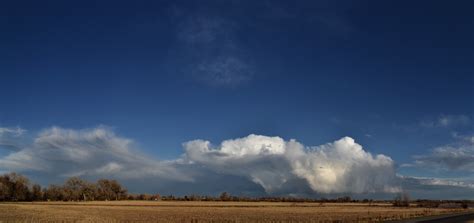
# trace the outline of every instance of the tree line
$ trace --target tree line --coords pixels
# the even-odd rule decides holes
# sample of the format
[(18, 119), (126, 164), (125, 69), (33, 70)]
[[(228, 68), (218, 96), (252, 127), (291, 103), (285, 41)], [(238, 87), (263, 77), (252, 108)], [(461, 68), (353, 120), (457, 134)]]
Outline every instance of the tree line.
[(94, 183), (85, 180), (78, 177), (72, 177), (66, 180), (63, 185), (50, 185), (47, 187), (43, 188), (38, 184), (31, 184), (29, 179), (22, 175), (15, 173), (10, 173), (0, 176), (0, 201), (82, 201), (105, 200), (120, 200), (127, 199), (127, 189), (115, 180), (107, 179), (100, 179)]
[(474, 201), (462, 200), (457, 201), (449, 200), (418, 200), (410, 201), (408, 194), (404, 193), (396, 196), (393, 201), (365, 199), (361, 200), (353, 199), (349, 196), (344, 196), (337, 198), (330, 199), (324, 198), (282, 197), (275, 196), (261, 197), (234, 196), (226, 192), (222, 192), (219, 196), (197, 195), (173, 196), (175, 195), (162, 196), (159, 194), (134, 194), (128, 193), (127, 189), (117, 181), (112, 179), (100, 179), (95, 182), (91, 182), (77, 177), (68, 178), (62, 185), (57, 185), (53, 184), (43, 188), (38, 184), (32, 184), (28, 178), (22, 175), (12, 172), (0, 176), (0, 201), (81, 201), (128, 200), (148, 200), (179, 201), (237, 201), (258, 202), (262, 201), (273, 202), (307, 202), (330, 203), (345, 203), (349, 202), (360, 203), (365, 203), (392, 202), (393, 206), (402, 207), (408, 207), (411, 203), (419, 207), (440, 207), (444, 205), (457, 206), (462, 205), (463, 209), (474, 205)]
[[(63, 185), (59, 185), (53, 184), (43, 188), (38, 184), (32, 184), (28, 178), (22, 175), (12, 172), (0, 176), (0, 201), (79, 201), (112, 200), (153, 200), (176, 201), (257, 201), (280, 202), (359, 202), (356, 200), (352, 200), (350, 197), (346, 196), (335, 199), (318, 199), (290, 197), (257, 197), (233, 196), (226, 192), (222, 192), (219, 196), (199, 195), (173, 196), (175, 195), (162, 196), (159, 194), (130, 194), (125, 187), (121, 185), (118, 181), (111, 179), (100, 179), (95, 182), (91, 182), (77, 177), (68, 178)], [(366, 199), (360, 202), (373, 202)]]

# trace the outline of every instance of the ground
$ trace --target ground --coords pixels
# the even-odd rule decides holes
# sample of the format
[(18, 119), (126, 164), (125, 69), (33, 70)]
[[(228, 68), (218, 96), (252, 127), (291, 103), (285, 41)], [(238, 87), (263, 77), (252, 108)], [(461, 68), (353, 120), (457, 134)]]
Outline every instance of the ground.
[(262, 223), (273, 222), (292, 222), (375, 222), (387, 220), (411, 218), (421, 216), (436, 215), (464, 211), (460, 209), (433, 209), (412, 207), (406, 208), (396, 208), (387, 203), (368, 204), (346, 203), (342, 204), (328, 203), (291, 203), (269, 202), (194, 202), (172, 201), (99, 201), (97, 202), (33, 202), (11, 203), (0, 203), (0, 222), (37, 222), (41, 221), (82, 222), (160, 222), (168, 223), (187, 222), (200, 222), (204, 223), (211, 222), (247, 223), (256, 222)]

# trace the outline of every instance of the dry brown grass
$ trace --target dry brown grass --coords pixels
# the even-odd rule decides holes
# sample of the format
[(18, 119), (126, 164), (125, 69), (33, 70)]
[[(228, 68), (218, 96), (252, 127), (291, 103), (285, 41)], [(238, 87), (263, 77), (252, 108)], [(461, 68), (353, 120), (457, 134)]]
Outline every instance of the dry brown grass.
[(195, 223), (199, 222), (204, 223), (216, 222), (241, 223), (251, 222), (270, 223), (289, 222), (287, 223), (306, 222), (377, 222), (385, 220), (409, 218), (421, 216), (435, 215), (463, 211), (459, 209), (398, 208), (393, 207), (389, 204), (378, 204), (374, 205), (362, 204), (340, 204), (326, 203), (322, 205), (318, 203), (289, 203), (267, 202), (205, 202), (143, 201), (113, 201), (103, 202), (44, 202), (22, 203), (0, 203), (0, 222), (124, 222), (162, 222), (169, 223), (188, 222)]

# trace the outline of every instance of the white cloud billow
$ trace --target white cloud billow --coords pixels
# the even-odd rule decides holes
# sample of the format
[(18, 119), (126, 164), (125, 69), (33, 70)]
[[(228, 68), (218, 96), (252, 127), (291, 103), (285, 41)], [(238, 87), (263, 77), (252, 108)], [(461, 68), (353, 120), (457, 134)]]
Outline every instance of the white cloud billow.
[(325, 193), (330, 193), (334, 192), (338, 193), (347, 192), (361, 193), (366, 192), (398, 192), (400, 189), (395, 184), (396, 178), (393, 160), (385, 155), (378, 155), (374, 157), (369, 153), (363, 150), (362, 146), (358, 144), (351, 137), (345, 137), (337, 141), (320, 146), (314, 147), (310, 150), (306, 151), (299, 145), (295, 146), (294, 156), (290, 160), (295, 174), (306, 179), (313, 190)]
[(220, 146), (212, 148), (210, 141), (198, 140), (191, 141), (184, 144), (186, 151), (186, 158), (191, 162), (202, 164), (216, 171), (247, 177), (254, 182), (260, 185), (269, 193), (279, 189), (287, 181), (297, 177), (305, 180), (313, 191), (321, 193), (346, 193), (381, 192), (396, 192), (400, 190), (396, 184), (396, 176), (393, 162), (389, 157), (382, 155), (373, 156), (365, 150), (350, 137), (345, 137), (332, 143), (316, 147), (306, 147), (294, 140), (286, 141), (279, 137), (271, 137), (255, 135), (250, 135), (246, 137), (222, 142)]

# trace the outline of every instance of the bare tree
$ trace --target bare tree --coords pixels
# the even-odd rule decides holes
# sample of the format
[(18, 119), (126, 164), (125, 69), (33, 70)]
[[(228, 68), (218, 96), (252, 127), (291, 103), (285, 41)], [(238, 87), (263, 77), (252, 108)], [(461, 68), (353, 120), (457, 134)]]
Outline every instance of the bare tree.
[(64, 190), (66, 194), (66, 199), (69, 200), (75, 201), (82, 200), (83, 197), (82, 190), (86, 183), (86, 182), (78, 177), (71, 177), (65, 182), (64, 186)]
[(43, 193), (41, 189), (41, 186), (37, 184), (35, 184), (32, 186), (31, 195), (31, 200), (35, 201), (42, 200), (43, 198)]
[(397, 207), (409, 207), (410, 203), (410, 199), (408, 193), (401, 193), (394, 198), (393, 205)]
[(28, 189), (29, 181), (26, 177), (25, 177), (16, 173), (10, 173), (2, 176), (0, 180), (1, 184), (1, 190), (0, 195), (4, 200), (17, 201), (23, 201), (28, 199), (30, 194), (29, 187)]
[(91, 200), (95, 200), (98, 195), (98, 190), (96, 185), (80, 178), (78, 177), (73, 177), (71, 178), (70, 178), (66, 181), (64, 186), (64, 190), (66, 194), (66, 199), (69, 200), (81, 200), (86, 201)]
[(119, 184), (116, 180), (100, 179), (97, 183), (99, 197), (103, 200), (115, 200), (126, 199), (127, 197), (127, 190)]
[(81, 190), (82, 195), (82, 199), (85, 201), (88, 201), (95, 200), (97, 197), (98, 196), (97, 187), (96, 185), (92, 183), (86, 182), (83, 186)]
[(219, 197), (221, 201), (226, 201), (230, 200), (230, 196), (229, 193), (225, 192), (223, 192)]
[(10, 191), (9, 184), (3, 176), (0, 176), (0, 201), (2, 201), (9, 200), (10, 196)]
[[(117, 180), (101, 179), (95, 184), (87, 181), (78, 177), (72, 177), (66, 180), (63, 186), (55, 185), (51, 185), (42, 190), (41, 186), (39, 184), (35, 184), (30, 187), (28, 178), (15, 173), (10, 173), (8, 174), (0, 175), (0, 201), (24, 201), (29, 200), (36, 201), (40, 200), (67, 201), (77, 201), (81, 200), (86, 201), (99, 199), (106, 200), (120, 200), (128, 198), (127, 190)], [(159, 195), (155, 198), (159, 200)]]
[(127, 197), (127, 190), (122, 187), (120, 183), (119, 183), (115, 180), (111, 180), (109, 181), (110, 183), (111, 191), (112, 191), (115, 198), (115, 200), (119, 200), (123, 199)]
[(56, 185), (50, 185), (49, 187), (44, 190), (43, 195), (44, 193), (44, 198), (45, 200), (58, 201), (64, 200), (66, 199), (66, 195), (63, 187)]

